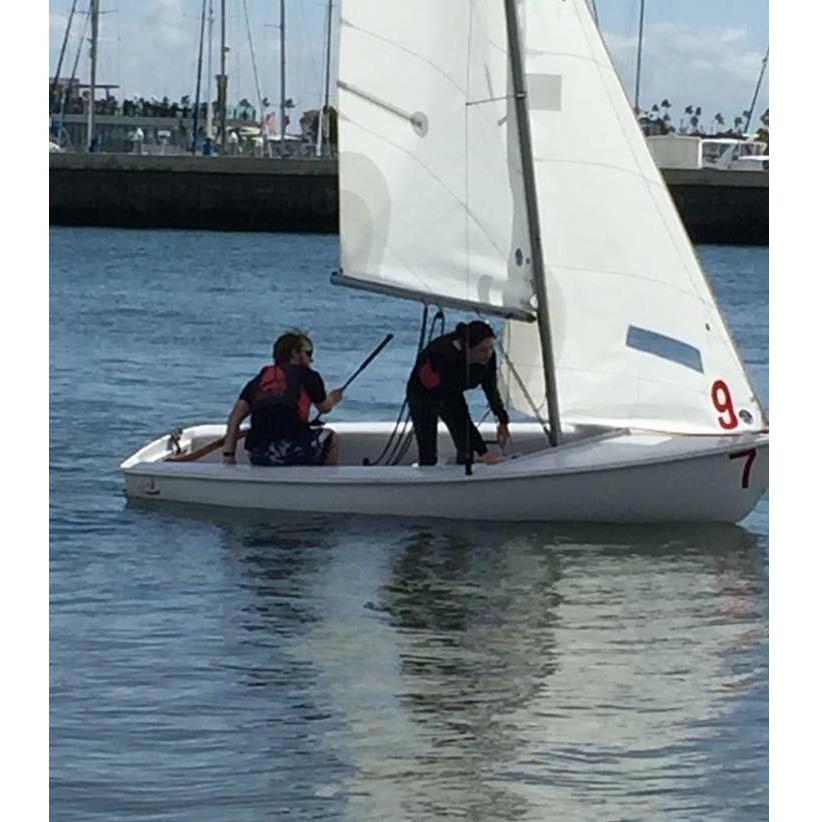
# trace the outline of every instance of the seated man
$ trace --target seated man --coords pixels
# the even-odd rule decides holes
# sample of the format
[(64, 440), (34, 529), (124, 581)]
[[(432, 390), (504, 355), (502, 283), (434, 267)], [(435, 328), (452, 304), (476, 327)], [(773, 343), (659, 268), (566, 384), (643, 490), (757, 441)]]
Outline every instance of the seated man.
[(251, 426), (245, 445), (251, 464), (269, 466), (296, 465), (334, 465), (337, 461), (337, 438), (331, 429), (309, 426), (309, 413), (312, 402), (321, 413), (328, 412), (342, 400), (342, 391), (338, 388), (326, 393), (322, 377), (309, 367), (313, 357), (313, 343), (304, 333), (296, 331), (284, 334), (277, 339), (273, 348), (274, 364), (266, 366), (243, 389), (228, 418), (223, 460), (224, 464), (235, 464), (235, 453), (240, 423), (250, 414)]

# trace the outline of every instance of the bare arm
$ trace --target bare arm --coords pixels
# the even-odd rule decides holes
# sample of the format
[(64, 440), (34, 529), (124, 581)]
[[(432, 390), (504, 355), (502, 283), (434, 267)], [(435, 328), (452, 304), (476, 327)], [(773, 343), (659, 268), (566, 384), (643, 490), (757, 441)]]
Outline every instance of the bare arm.
[(240, 424), (249, 415), (251, 410), (249, 405), (244, 399), (238, 399), (235, 404), (228, 418), (226, 431), (225, 442), (223, 449), (223, 462), (234, 462), (234, 456)]
[(319, 412), (326, 413), (333, 409), (342, 399), (342, 391), (338, 387), (328, 392), (324, 401), (320, 403), (315, 403), (316, 406)]

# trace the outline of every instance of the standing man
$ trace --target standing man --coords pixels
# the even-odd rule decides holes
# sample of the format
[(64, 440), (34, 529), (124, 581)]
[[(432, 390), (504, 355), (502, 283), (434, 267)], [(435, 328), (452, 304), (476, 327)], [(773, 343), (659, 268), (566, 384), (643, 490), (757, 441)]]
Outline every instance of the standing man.
[(322, 377), (311, 368), (314, 348), (311, 339), (301, 331), (292, 331), (280, 336), (273, 345), (274, 364), (266, 366), (243, 389), (228, 418), (223, 458), (224, 464), (235, 464), (235, 452), (240, 423), (250, 414), (251, 426), (245, 445), (251, 464), (263, 466), (311, 465), (333, 465), (337, 463), (338, 447), (336, 434), (331, 429), (309, 426), (309, 414), (312, 403), (321, 413), (327, 413), (342, 400), (342, 391), (338, 387), (326, 393)]
[(485, 464), (499, 463), (500, 458), (490, 452), (478, 430), (471, 420), (463, 391), (481, 385), (492, 411), (498, 419), (498, 443), (504, 447), (510, 439), (508, 427), (509, 419), (497, 388), (496, 361), (494, 350), (494, 330), (483, 321), (473, 321), (469, 324), (459, 323), (454, 331), (433, 340), (419, 355), (408, 381), (406, 394), (418, 447), (420, 465), (434, 465), (437, 461), (437, 424), (439, 418), (445, 422), (457, 450), (457, 462), (463, 465), (474, 451)]

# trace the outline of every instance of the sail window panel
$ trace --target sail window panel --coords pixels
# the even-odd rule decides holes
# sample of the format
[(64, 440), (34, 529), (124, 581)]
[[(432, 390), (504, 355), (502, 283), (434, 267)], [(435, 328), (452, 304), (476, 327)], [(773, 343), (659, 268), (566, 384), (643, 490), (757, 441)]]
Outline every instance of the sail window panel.
[(637, 350), (675, 362), (704, 374), (701, 354), (698, 348), (682, 341), (647, 329), (637, 327), (632, 325), (628, 329), (626, 337), (626, 345)]

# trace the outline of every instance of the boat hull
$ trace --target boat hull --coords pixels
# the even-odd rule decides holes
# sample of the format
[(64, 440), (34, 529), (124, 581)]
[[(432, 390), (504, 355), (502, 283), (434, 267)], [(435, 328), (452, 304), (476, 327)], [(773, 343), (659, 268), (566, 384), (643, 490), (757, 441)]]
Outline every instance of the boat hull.
[[(659, 522), (737, 522), (748, 515), (768, 486), (768, 434), (696, 437), (623, 431), (579, 441), (556, 449), (541, 449), (493, 466), (475, 465), (471, 477), (457, 464), (421, 468), (413, 465), (263, 468), (247, 465), (223, 466), (216, 457), (203, 462), (163, 461), (169, 452), (166, 437), (151, 443), (123, 464), (126, 494), (131, 498), (161, 500), (209, 506), (295, 512), (341, 513), (496, 521)], [(368, 426), (359, 422), (335, 425), (342, 442), (361, 436)], [(538, 428), (525, 423), (512, 425), (513, 441), (539, 436)]]

